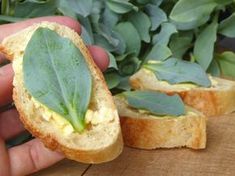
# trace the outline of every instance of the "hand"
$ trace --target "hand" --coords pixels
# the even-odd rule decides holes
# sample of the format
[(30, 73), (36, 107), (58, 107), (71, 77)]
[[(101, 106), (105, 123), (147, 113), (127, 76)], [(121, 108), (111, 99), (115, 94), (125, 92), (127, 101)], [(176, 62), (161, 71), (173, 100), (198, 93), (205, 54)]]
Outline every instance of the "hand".
[[(23, 126), (18, 117), (19, 116), (15, 108), (7, 111), (0, 113), (0, 175), (4, 176), (13, 175), (11, 176), (23, 175), (27, 175), (47, 167), (51, 165), (64, 158), (62, 154), (55, 152), (51, 151), (45, 147), (38, 139), (34, 139), (28, 142), (21, 145), (6, 149), (4, 140), (7, 140), (26, 130)], [(55, 22), (66, 25), (74, 30), (79, 33), (82, 31), (78, 22), (68, 17), (60, 17), (46, 17), (38, 18), (12, 24), (0, 25), (0, 42), (7, 36), (12, 34), (34, 23), (42, 21), (48, 21)], [(13, 74), (12, 65), (8, 64), (0, 68), (0, 107), (9, 104), (12, 100), (12, 86)], [(104, 71), (107, 67), (109, 62), (107, 53), (101, 48), (97, 46), (87, 46), (93, 56), (94, 60), (101, 70)], [(0, 63), (4, 61), (4, 56), (0, 54)]]

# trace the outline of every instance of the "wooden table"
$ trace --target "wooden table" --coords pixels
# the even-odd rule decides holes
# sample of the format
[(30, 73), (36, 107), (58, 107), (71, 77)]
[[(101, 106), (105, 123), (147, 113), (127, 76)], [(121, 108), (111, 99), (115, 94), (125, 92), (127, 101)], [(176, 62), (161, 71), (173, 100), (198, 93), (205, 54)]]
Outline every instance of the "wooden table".
[(87, 176), (163, 176), (161, 175), (168, 176), (197, 176), (201, 175), (206, 176), (235, 176), (235, 112), (234, 114), (208, 119), (207, 132), (208, 136), (207, 148), (204, 150), (196, 151), (188, 149), (165, 149), (153, 150), (151, 151), (134, 149), (126, 147), (120, 157), (111, 162), (98, 165), (90, 165), (82, 164), (67, 160), (65, 160), (49, 168), (32, 175), (35, 176), (80, 176), (78, 175)]

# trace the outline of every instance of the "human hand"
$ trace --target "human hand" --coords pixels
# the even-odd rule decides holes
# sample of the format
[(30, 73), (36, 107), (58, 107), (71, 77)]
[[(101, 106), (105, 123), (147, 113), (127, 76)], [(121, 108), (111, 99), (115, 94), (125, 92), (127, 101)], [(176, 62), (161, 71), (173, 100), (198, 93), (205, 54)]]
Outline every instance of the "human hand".
[[(24, 144), (7, 149), (6, 150), (5, 141), (17, 135), (25, 130), (22, 124), (19, 119), (16, 109), (10, 109), (10, 110), (0, 113), (0, 175), (4, 176), (13, 175), (11, 176), (26, 175), (32, 173), (47, 167), (55, 163), (64, 158), (64, 156), (58, 152), (54, 152), (44, 147), (44, 145), (38, 139), (34, 139)], [(0, 25), (0, 42), (7, 36), (12, 34), (34, 23), (44, 21), (48, 21), (55, 22), (66, 25), (74, 30), (79, 33), (82, 31), (78, 22), (68, 17), (62, 17), (58, 16), (56, 17), (46, 17), (31, 19), (26, 21), (10, 24)], [(13, 85), (12, 87), (13, 75), (14, 75), (11, 63), (0, 68), (0, 107), (4, 106), (12, 102), (12, 93)], [(104, 71), (107, 67), (109, 62), (107, 53), (101, 48), (97, 46), (87, 46), (93, 56), (94, 60), (101, 70)], [(0, 54), (0, 65), (4, 60), (4, 56)]]

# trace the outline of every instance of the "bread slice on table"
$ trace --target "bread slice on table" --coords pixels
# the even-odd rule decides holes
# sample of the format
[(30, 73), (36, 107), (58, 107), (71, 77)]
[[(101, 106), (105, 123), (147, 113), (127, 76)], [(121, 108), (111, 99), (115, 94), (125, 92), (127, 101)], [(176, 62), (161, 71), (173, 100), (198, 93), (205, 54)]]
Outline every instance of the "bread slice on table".
[[(102, 74), (95, 64), (90, 54), (79, 35), (76, 32), (65, 26), (54, 23), (43, 22), (31, 26), (19, 32), (4, 39), (1, 45), (1, 51), (4, 52), (13, 63), (13, 68), (15, 73), (13, 85), (14, 85), (13, 96), (16, 107), (19, 112), (21, 120), (27, 129), (36, 137), (40, 138), (45, 145), (49, 148), (64, 153), (67, 158), (86, 163), (100, 163), (109, 161), (114, 159), (121, 153), (123, 146), (121, 131), (118, 114), (111, 95), (106, 85)], [(90, 119), (88, 126), (82, 133), (73, 132), (71, 125), (65, 120), (54, 113), (50, 114), (47, 108), (38, 102), (34, 101), (24, 86), (22, 64), (24, 52), (27, 45), (32, 35), (38, 27), (48, 28), (56, 32), (61, 36), (70, 39), (81, 51), (86, 61), (91, 72), (93, 85), (92, 90), (92, 94), (90, 104), (88, 108)]]
[(129, 106), (127, 100), (123, 96), (117, 95), (113, 97), (117, 107), (120, 118), (124, 142), (128, 146), (136, 148), (145, 149), (168, 148), (182, 147), (186, 147), (194, 149), (204, 149), (206, 146), (206, 117), (200, 112), (192, 108), (188, 107), (186, 109), (186, 114), (182, 116), (177, 117), (169, 116), (155, 116), (140, 110), (140, 111)]
[(202, 112), (207, 116), (217, 116), (230, 113), (235, 111), (235, 82), (233, 81), (215, 77), (209, 77), (212, 82), (212, 86), (209, 88), (199, 87), (195, 85), (191, 84), (173, 84), (175, 85), (170, 84), (165, 81), (159, 81), (156, 77), (154, 73), (142, 67), (137, 73), (130, 77), (130, 83), (132, 88), (139, 90), (151, 90), (160, 91), (166, 93), (170, 95), (176, 93), (180, 95), (184, 103)]

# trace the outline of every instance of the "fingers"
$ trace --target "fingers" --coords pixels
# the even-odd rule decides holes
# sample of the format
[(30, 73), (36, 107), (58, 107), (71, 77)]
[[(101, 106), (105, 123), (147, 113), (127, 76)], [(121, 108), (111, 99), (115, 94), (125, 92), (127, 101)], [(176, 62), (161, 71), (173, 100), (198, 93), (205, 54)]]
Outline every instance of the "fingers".
[(24, 127), (19, 118), (18, 111), (17, 113), (16, 109), (12, 109), (5, 112), (1, 113), (0, 114), (0, 137), (4, 139), (2, 140), (7, 140), (13, 137), (14, 137), (24, 131), (25, 131)]
[(0, 175), (3, 176), (9, 176), (11, 175), (10, 172), (8, 152), (7, 152), (4, 141), (0, 138)]
[(13, 87), (12, 83), (14, 74), (13, 71), (12, 66), (13, 65), (9, 64), (2, 67), (0, 67), (0, 106), (3, 106), (8, 104), (12, 102), (12, 91)]
[(101, 71), (105, 71), (107, 68), (109, 64), (109, 57), (106, 51), (102, 48), (98, 46), (94, 46), (94, 45), (92, 46), (88, 46), (88, 48), (94, 60), (97, 65), (101, 70)]
[(14, 147), (10, 149), (9, 150), (9, 157), (11, 168), (11, 170), (12, 176), (16, 176), (27, 175), (47, 167), (59, 161), (65, 157), (62, 154), (55, 152), (52, 151), (44, 147), (44, 146), (37, 138), (33, 140), (19, 146)]
[(20, 22), (10, 24), (0, 25), (0, 41), (1, 41), (6, 37), (19, 31), (20, 30), (25, 28), (35, 23), (38, 23), (43, 21), (56, 22), (60, 24), (66, 25), (67, 26), (74, 30), (78, 33), (80, 34), (81, 32), (81, 27), (79, 23), (75, 20), (69, 17), (61, 16), (52, 16), (48, 17), (43, 17), (31, 19)]

